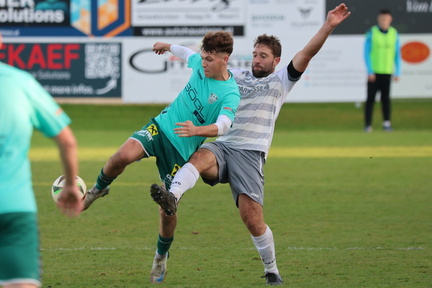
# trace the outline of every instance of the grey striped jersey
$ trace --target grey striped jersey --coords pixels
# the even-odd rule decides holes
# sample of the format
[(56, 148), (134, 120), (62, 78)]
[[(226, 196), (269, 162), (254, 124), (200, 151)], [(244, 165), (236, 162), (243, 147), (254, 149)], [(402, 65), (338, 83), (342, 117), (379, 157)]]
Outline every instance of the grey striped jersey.
[(216, 141), (222, 141), (232, 148), (261, 151), (267, 154), (271, 144), (274, 132), (275, 122), (282, 106), (288, 94), (299, 78), (295, 78), (289, 76), (286, 65), (280, 70), (274, 72), (266, 77), (260, 78), (253, 77), (252, 71), (241, 69), (230, 69), (234, 76), (240, 90), (241, 99), (238, 107), (233, 125), (223, 136), (219, 137)]

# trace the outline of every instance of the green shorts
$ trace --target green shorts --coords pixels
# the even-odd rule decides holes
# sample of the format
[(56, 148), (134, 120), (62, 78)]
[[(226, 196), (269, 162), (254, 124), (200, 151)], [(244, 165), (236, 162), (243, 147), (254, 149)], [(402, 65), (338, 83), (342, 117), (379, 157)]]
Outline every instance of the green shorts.
[(0, 286), (8, 284), (29, 283), (37, 286), (41, 286), (40, 277), (40, 264), (39, 237), (37, 225), (37, 218), (36, 213), (20, 213), (10, 213), (0, 214)]
[(159, 128), (156, 122), (152, 119), (148, 124), (143, 127), (140, 131), (137, 131), (130, 137), (140, 142), (144, 148), (146, 152), (145, 158), (152, 157), (156, 157), (156, 163), (161, 181), (165, 184), (167, 190), (170, 188), (172, 180), (179, 169), (187, 162), (181, 155)]

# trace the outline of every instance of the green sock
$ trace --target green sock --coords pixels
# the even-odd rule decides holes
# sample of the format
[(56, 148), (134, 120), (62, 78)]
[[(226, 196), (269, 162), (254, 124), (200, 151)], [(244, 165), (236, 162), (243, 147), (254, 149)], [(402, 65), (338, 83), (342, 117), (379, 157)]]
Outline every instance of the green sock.
[(102, 168), (99, 175), (98, 175), (96, 183), (96, 187), (98, 190), (102, 190), (104, 189), (113, 182), (116, 178), (117, 177), (110, 177), (104, 174), (103, 169), (104, 168)]
[(158, 235), (157, 248), (157, 253), (160, 255), (165, 255), (170, 248), (171, 245), (174, 239), (174, 237), (166, 238), (164, 238), (160, 235)]

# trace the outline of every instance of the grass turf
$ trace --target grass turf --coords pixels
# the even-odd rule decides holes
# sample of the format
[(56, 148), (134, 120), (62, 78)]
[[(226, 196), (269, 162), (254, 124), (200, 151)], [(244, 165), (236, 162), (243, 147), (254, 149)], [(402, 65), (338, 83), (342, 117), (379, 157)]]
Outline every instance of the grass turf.
[[(272, 148), (265, 169), (266, 181), (265, 218), (274, 233), (278, 265), (287, 287), (432, 287), (432, 232), (431, 194), (432, 140), (431, 127), (432, 103), (395, 103), (394, 105), (394, 133), (384, 133), (377, 124), (373, 133), (367, 134), (362, 131), (362, 112), (352, 104), (288, 104), (284, 106), (279, 117)], [(44, 287), (149, 287), (148, 280), (158, 233), (158, 209), (148, 195), (149, 185), (159, 181), (153, 159), (140, 161), (131, 165), (113, 184), (111, 194), (99, 200), (78, 218), (68, 219), (60, 214), (52, 201), (49, 188), (61, 171), (53, 142), (35, 132), (31, 154), (34, 184), (39, 210)], [(195, 188), (187, 193), (182, 200), (178, 213), (179, 221), (168, 265), (168, 276), (162, 287), (255, 287), (264, 286), (263, 268), (258, 255), (234, 205), (228, 185), (206, 186), (200, 180)], [(104, 163), (134, 130), (138, 129), (161, 110), (163, 106), (123, 105), (119, 106), (62, 105), (73, 120), (73, 128), (80, 144), (80, 175), (90, 187)], [(380, 113), (376, 110), (375, 122), (380, 123)]]

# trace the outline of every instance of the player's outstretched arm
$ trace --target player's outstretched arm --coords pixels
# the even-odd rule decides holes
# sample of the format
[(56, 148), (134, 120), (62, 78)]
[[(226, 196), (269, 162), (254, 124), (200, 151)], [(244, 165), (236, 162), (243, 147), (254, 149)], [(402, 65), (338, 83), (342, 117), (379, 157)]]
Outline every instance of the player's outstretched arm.
[(165, 53), (167, 51), (180, 58), (187, 62), (190, 56), (196, 53), (196, 52), (186, 47), (162, 42), (156, 42), (153, 46), (153, 50), (157, 55), (161, 55)]
[(153, 45), (153, 49), (152, 50), (156, 53), (154, 54), (160, 55), (164, 54), (166, 51), (170, 52), (171, 46), (171, 44), (162, 42), (157, 42)]
[(75, 177), (78, 173), (77, 146), (76, 139), (72, 131), (69, 127), (65, 127), (54, 139), (56, 142), (59, 149), (60, 155), (62, 161), (64, 174), (66, 178), (62, 194), (58, 201), (58, 206), (63, 213), (71, 217), (78, 216), (83, 209), (83, 201), (82, 194), (79, 192)]
[(348, 7), (343, 3), (327, 13), (327, 17), (323, 25), (319, 30), (312, 38), (304, 48), (297, 53), (294, 57), (292, 61), (295, 69), (300, 72), (304, 72), (306, 69), (311, 59), (316, 55), (323, 45), (330, 34), (332, 33), (333, 29), (346, 19), (352, 13), (348, 11)]

